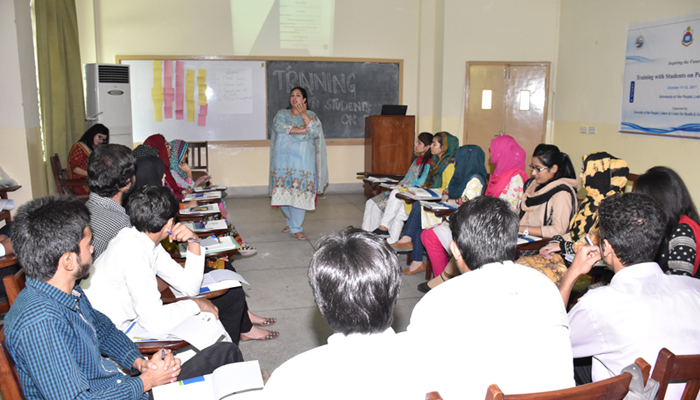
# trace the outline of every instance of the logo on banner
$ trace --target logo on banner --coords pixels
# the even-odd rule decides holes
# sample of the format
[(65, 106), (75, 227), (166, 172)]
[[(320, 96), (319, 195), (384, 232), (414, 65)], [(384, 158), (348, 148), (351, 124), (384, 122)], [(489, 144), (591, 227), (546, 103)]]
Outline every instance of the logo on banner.
[(636, 38), (635, 43), (636, 48), (641, 48), (644, 44), (644, 37), (640, 35)]
[(689, 25), (683, 36), (682, 42), (684, 46), (688, 46), (693, 43), (693, 31)]

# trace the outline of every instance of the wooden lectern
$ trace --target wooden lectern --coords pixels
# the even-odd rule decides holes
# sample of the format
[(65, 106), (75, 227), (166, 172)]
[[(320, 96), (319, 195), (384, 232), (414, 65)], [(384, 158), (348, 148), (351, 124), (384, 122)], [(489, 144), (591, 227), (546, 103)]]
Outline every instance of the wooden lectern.
[(406, 173), (410, 165), (414, 145), (415, 131), (415, 116), (391, 116), (373, 115), (365, 118), (365, 172), (377, 174), (395, 174), (402, 175)]

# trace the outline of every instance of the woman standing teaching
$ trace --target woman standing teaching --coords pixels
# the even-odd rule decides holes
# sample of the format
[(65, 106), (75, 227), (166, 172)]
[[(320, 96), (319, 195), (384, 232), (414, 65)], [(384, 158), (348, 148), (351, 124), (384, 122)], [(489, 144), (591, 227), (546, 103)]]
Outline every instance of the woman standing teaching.
[(279, 111), (274, 118), (270, 141), (270, 169), (269, 194), (272, 198), (271, 205), (279, 207), (286, 219), (286, 225), (282, 232), (289, 232), (299, 240), (306, 240), (302, 226), (306, 211), (315, 209), (317, 193), (322, 193), (328, 182), (328, 175), (325, 140), (320, 119), (307, 107), (307, 94), (303, 88), (294, 87), (290, 95), (290, 107)]

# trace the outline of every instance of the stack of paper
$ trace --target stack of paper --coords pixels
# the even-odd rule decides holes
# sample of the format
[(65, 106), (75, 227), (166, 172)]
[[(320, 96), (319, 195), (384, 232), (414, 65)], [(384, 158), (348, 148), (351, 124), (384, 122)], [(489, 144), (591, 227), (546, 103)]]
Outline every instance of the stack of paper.
[(394, 183), (399, 182), (396, 180), (391, 178), (385, 177), (380, 178), (376, 177), (370, 177), (372, 176), (365, 178), (367, 181), (377, 183)]
[(212, 374), (159, 386), (152, 388), (153, 398), (157, 400), (199, 399), (212, 400), (219, 400), (234, 394), (236, 399), (241, 399), (251, 396), (250, 398), (259, 398), (259, 390), (263, 388), (263, 382), (259, 362), (255, 360), (251, 361), (228, 364), (218, 368)]
[(184, 340), (194, 347), (199, 350), (206, 348), (219, 341), (223, 338), (230, 339), (223, 326), (219, 320), (212, 313), (204, 312), (200, 312), (199, 314), (190, 316), (175, 326), (166, 328), (163, 332), (154, 333), (146, 330), (138, 324), (138, 320), (134, 321), (125, 333), (133, 342), (146, 341), (165, 341)]
[[(241, 247), (231, 236), (225, 236), (219, 237), (214, 236), (207, 238), (200, 240), (200, 246), (205, 250), (205, 254), (209, 254), (216, 253), (229, 250), (237, 249)], [(188, 244), (183, 242), (178, 245), (178, 249), (180, 253), (181, 257), (185, 257), (188, 245)]]
[(440, 200), (442, 195), (440, 189), (427, 189), (414, 187), (410, 187), (404, 194), (408, 197), (415, 200)]
[(208, 187), (200, 186), (198, 186), (194, 188), (194, 192), (198, 193), (202, 192), (215, 191), (224, 191), (228, 188), (227, 187), (223, 185), (212, 185)]
[(541, 239), (543, 238), (530, 235), (520, 235), (518, 236), (518, 240), (517, 245), (543, 240)]
[(457, 204), (453, 204), (444, 202), (421, 201), (421, 205), (426, 208), (434, 211), (441, 210), (453, 210), (457, 208), (458, 206)]
[(241, 275), (233, 271), (224, 269), (215, 270), (205, 274), (204, 275), (201, 288), (199, 293), (204, 293), (229, 288), (240, 287), (242, 282), (243, 283), (250, 285)]
[(189, 222), (187, 221), (181, 223), (184, 225), (189, 229), (195, 233), (211, 231), (218, 230), (224, 230), (228, 229), (226, 220), (215, 220), (211, 221), (207, 221), (206, 223), (198, 222)]
[(181, 210), (180, 209), (180, 213), (184, 215), (203, 215), (212, 214), (220, 212), (218, 204), (207, 204), (205, 205), (201, 205)]
[(207, 191), (205, 192), (201, 192), (189, 194), (184, 197), (183, 200), (185, 202), (189, 201), (221, 199), (222, 197), (222, 191)]

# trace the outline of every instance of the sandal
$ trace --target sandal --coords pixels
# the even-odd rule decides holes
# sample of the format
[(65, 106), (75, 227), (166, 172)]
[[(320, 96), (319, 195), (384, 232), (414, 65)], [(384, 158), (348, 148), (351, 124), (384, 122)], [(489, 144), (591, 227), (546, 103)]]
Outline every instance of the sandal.
[(278, 337), (280, 332), (276, 331), (268, 331), (269, 333), (263, 337), (254, 339), (255, 338), (248, 338), (243, 336), (243, 334), (240, 335), (240, 340), (243, 341), (261, 340), (265, 341), (274, 339)]
[(282, 232), (287, 233), (291, 232), (290, 231), (290, 228), (287, 226), (285, 226), (282, 230)]
[(242, 247), (238, 249), (239, 254), (243, 256), (248, 256), (253, 255), (257, 253), (257, 249), (251, 246), (245, 242), (243, 242), (243, 246)]
[(307, 236), (302, 232), (298, 232), (291, 235), (301, 241), (307, 240)]
[(263, 326), (269, 326), (275, 324), (277, 320), (276, 318), (264, 318), (262, 323), (256, 324), (254, 325)]

